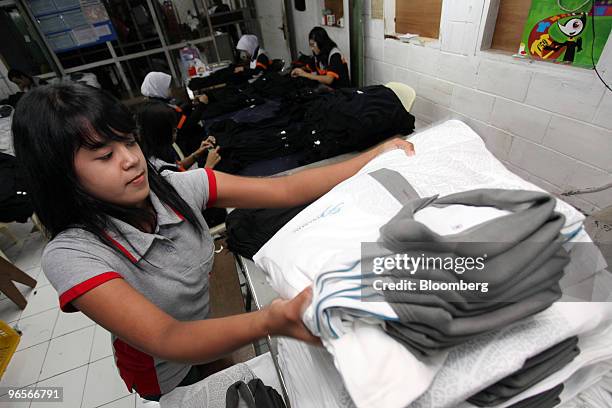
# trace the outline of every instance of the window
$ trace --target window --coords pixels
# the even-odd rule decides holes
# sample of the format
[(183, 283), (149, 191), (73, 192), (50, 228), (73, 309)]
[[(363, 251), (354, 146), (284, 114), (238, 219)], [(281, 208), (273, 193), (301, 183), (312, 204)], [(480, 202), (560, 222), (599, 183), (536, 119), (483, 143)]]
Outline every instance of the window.
[(499, 0), (499, 7), (496, 21), (495, 28), (491, 44), (491, 49), (507, 51), (514, 53), (518, 50), (526, 21), (528, 16), (531, 5), (531, 0)]
[(343, 0), (324, 0), (323, 11), (324, 25), (333, 26), (337, 26), (342, 27), (343, 23), (344, 9)]
[(398, 33), (406, 33), (417, 34), (422, 37), (435, 38), (439, 38), (440, 23), (442, 4), (442, 0), (396, 0), (395, 11), (395, 31)]

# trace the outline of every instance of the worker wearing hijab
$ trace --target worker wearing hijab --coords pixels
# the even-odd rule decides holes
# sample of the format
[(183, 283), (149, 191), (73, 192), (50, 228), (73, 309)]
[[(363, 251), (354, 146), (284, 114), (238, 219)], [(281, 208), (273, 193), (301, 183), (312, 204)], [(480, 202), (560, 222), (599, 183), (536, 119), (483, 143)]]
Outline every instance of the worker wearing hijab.
[(236, 47), (236, 49), (242, 53), (247, 61), (249, 61), (249, 69), (257, 71), (263, 71), (267, 70), (270, 64), (270, 61), (264, 49), (259, 46), (258, 38), (255, 35), (247, 34), (241, 37)]

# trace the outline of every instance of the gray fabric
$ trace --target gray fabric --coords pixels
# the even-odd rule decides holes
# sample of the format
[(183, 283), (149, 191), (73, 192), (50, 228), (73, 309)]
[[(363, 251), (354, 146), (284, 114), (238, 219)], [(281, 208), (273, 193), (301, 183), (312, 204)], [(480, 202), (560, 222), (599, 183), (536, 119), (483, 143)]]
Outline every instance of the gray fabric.
[[(214, 244), (201, 212), (208, 202), (209, 194), (209, 175), (203, 170), (177, 173), (167, 171), (163, 176), (176, 190), (192, 209), (204, 230), (202, 235), (173, 210), (162, 203), (154, 193), (150, 191), (150, 199), (157, 216), (157, 225), (154, 233), (146, 233), (113, 217), (109, 221), (112, 227), (106, 232), (127, 255), (123, 255), (98, 239), (91, 233), (79, 228), (72, 228), (62, 232), (46, 245), (42, 258), (42, 268), (50, 282), (60, 295), (60, 300), (67, 303), (63, 306), (64, 311), (75, 311), (70, 302), (85, 292), (73, 289), (87, 286), (89, 290), (113, 277), (122, 278), (132, 287), (154, 304), (177, 320), (184, 321), (206, 319), (209, 314), (209, 301), (208, 276), (213, 264)], [(188, 373), (192, 365), (152, 357), (152, 366), (162, 395), (172, 391)], [(117, 348), (117, 337), (112, 333), (112, 341), (118, 365), (123, 374), (134, 375), (135, 380), (139, 379), (140, 372), (125, 369), (134, 365), (126, 360), (126, 353), (120, 354), (121, 347)], [(132, 384), (126, 381), (128, 388), (139, 384)]]
[[(563, 216), (554, 212), (554, 199), (546, 194), (533, 191), (482, 189), (458, 193), (443, 197), (418, 198), (407, 201), (397, 215), (381, 228), (380, 244), (387, 249), (377, 257), (399, 253), (414, 257), (433, 257), (452, 258), (488, 256), (485, 269), (461, 274), (442, 269), (430, 269), (411, 275), (410, 271), (395, 269), (382, 277), (386, 282), (412, 281), (416, 283), (423, 279), (444, 283), (471, 282), (488, 282), (488, 292), (411, 290), (407, 291), (383, 291), (384, 297), (399, 317), (399, 321), (386, 321), (385, 328), (388, 333), (412, 350), (427, 355), (466, 341), (472, 337), (505, 326), (545, 309), (562, 296), (558, 281), (563, 277), (563, 269), (569, 262), (569, 256), (562, 246), (560, 231), (564, 223)], [(414, 219), (414, 213), (429, 205), (440, 207), (453, 204), (495, 207), (512, 213), (477, 225), (459, 233), (441, 236)], [(391, 174), (383, 172), (372, 176), (387, 187), (398, 200), (411, 194), (410, 189), (399, 187)], [(390, 179), (394, 182), (393, 189), (388, 188)]]
[(521, 393), (552, 374), (560, 370), (572, 361), (581, 352), (577, 346), (578, 338), (574, 336), (554, 346), (527, 360), (520, 370), (490, 386), (478, 393), (468, 399), (468, 402), (482, 407), (498, 405)]
[(211, 375), (203, 380), (191, 385), (182, 387), (177, 387), (171, 392), (163, 396), (160, 401), (160, 408), (199, 408), (203, 407), (210, 408), (226, 408), (226, 390), (233, 384), (238, 381), (248, 382), (256, 378), (249, 366), (243, 363), (239, 363), (224, 370)]
[(412, 186), (399, 172), (384, 168), (368, 174), (377, 181), (395, 198), (403, 205), (408, 204), (410, 200), (419, 198), (419, 196)]
[(559, 396), (563, 390), (563, 384), (561, 384), (552, 389), (524, 400), (516, 403), (507, 408), (551, 408), (556, 406), (561, 403)]

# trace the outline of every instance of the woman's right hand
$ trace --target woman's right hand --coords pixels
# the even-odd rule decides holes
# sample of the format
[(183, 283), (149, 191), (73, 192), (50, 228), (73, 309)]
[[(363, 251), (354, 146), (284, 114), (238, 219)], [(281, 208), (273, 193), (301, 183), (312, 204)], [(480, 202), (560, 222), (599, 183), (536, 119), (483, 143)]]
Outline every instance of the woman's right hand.
[(306, 73), (303, 69), (299, 68), (294, 68), (291, 73), (291, 77), (295, 78), (297, 77), (301, 77), (305, 76)]
[(302, 315), (304, 311), (310, 304), (312, 300), (312, 288), (308, 287), (301, 292), (291, 300), (275, 299), (269, 306), (265, 308), (268, 333), (272, 335), (291, 337), (315, 345), (321, 345), (320, 339), (309, 332), (302, 320)]
[(216, 164), (218, 164), (221, 159), (221, 157), (218, 152), (219, 152), (219, 147), (216, 147), (216, 148), (209, 150), (205, 165), (205, 168), (214, 168)]
[(216, 141), (216, 140), (214, 136), (210, 136), (201, 142), (201, 144), (200, 149), (205, 150), (211, 149), (215, 147)]

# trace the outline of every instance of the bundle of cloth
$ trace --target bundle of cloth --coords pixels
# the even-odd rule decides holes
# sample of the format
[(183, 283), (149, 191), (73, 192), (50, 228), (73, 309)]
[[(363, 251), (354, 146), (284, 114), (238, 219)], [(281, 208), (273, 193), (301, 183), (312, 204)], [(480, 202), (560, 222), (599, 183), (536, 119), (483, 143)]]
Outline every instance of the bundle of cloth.
[(209, 130), (210, 134), (214, 135), (223, 152), (222, 171), (237, 173), (243, 168), (255, 162), (302, 152), (306, 154), (301, 164), (307, 164), (352, 151), (365, 149), (397, 134), (410, 134), (414, 129), (414, 117), (404, 107), (394, 92), (385, 86), (373, 86), (360, 89), (346, 89), (318, 96), (305, 105), (298, 103), (290, 103), (280, 107), (276, 115), (256, 122), (238, 123), (230, 119), (215, 123)]
[[(321, 337), (355, 405), (397, 407), (451, 407), (469, 400), (480, 403), (513, 404), (556, 387), (579, 369), (612, 357), (612, 349), (599, 354), (590, 352), (610, 336), (610, 331), (591, 337), (585, 335), (611, 326), (612, 305), (608, 303), (558, 302), (564, 288), (591, 278), (606, 265), (599, 260), (568, 257), (579, 241), (590, 241), (582, 227), (583, 215), (507, 170), (485, 147), (480, 137), (460, 121), (449, 121), (412, 137), (417, 154), (409, 158), (400, 150), (385, 153), (368, 163), (358, 174), (340, 184), (289, 221), (254, 257), (255, 263), (265, 271), (274, 290), (287, 299), (313, 284), (313, 302), (302, 318), (311, 331)], [(423, 288), (415, 292), (391, 291), (365, 294), (378, 301), (364, 299), (364, 291), (376, 278), (391, 284), (418, 278), (396, 267), (381, 275), (372, 273), (373, 258), (411, 252), (425, 259), (434, 252), (451, 259), (488, 253), (487, 267), (494, 275), (487, 278), (489, 292), (439, 291)], [(427, 271), (427, 279), (435, 283), (457, 283), (458, 273), (440, 269)], [(557, 382), (533, 395), (533, 381), (541, 386), (543, 373), (552, 378)], [(534, 407), (543, 401), (557, 401), (552, 392), (523, 403)], [(580, 354), (563, 342), (576, 336), (587, 343), (578, 345)], [(467, 271), (460, 278), (470, 284), (483, 280)], [(547, 356), (555, 351), (562, 353), (555, 367)]]

